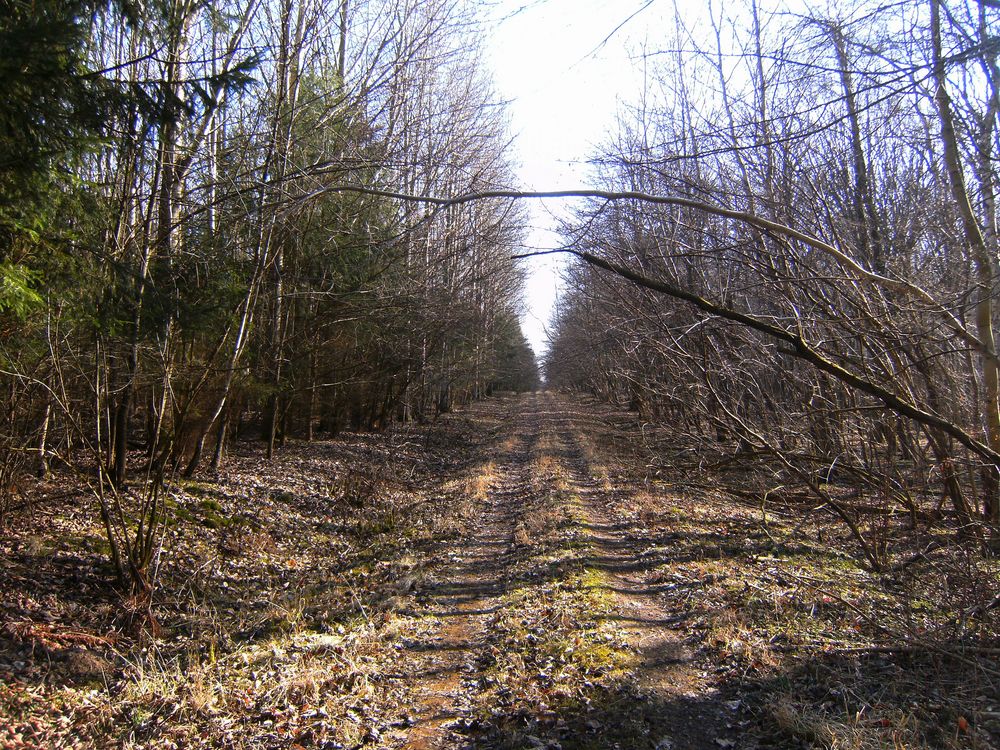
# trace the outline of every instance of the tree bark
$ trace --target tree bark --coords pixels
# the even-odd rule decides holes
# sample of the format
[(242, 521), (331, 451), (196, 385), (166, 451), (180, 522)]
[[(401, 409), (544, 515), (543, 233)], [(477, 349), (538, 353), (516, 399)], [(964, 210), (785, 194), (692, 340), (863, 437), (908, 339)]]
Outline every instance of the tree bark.
[[(989, 351), (995, 351), (995, 337), (993, 321), (993, 290), (997, 272), (997, 263), (990, 253), (982, 230), (968, 194), (950, 97), (947, 85), (947, 72), (942, 51), (940, 0), (931, 0), (931, 29), (935, 98), (941, 130), (941, 138), (949, 186), (961, 218), (964, 234), (974, 265), (976, 299), (975, 320), (977, 337)], [(984, 385), (982, 409), (987, 429), (987, 443), (993, 452), (1000, 453), (1000, 367), (994, 358), (981, 357), (981, 369)], [(985, 510), (988, 520), (994, 524), (1000, 522), (1000, 503), (991, 502)]]

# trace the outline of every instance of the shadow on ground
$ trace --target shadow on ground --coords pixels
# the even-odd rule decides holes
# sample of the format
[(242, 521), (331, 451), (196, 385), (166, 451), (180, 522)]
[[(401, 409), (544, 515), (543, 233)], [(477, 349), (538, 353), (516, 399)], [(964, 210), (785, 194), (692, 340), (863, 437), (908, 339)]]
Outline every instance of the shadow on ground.
[[(555, 702), (544, 715), (531, 715), (515, 707), (499, 706), (493, 714), (461, 726), (468, 748), (515, 750), (532, 747), (583, 750), (642, 748), (665, 750), (697, 750), (777, 748), (957, 747), (993, 748), (1000, 737), (995, 723), (969, 721), (968, 728), (961, 731), (959, 715), (933, 693), (970, 676), (959, 665), (940, 663), (926, 656), (889, 659), (882, 657), (848, 658), (834, 656), (808, 659), (764, 676), (721, 680), (717, 694), (662, 701), (629, 681), (585, 691), (571, 700)], [(914, 679), (900, 680), (899, 671), (910, 671)], [(930, 695), (924, 689), (929, 681), (938, 686)]]

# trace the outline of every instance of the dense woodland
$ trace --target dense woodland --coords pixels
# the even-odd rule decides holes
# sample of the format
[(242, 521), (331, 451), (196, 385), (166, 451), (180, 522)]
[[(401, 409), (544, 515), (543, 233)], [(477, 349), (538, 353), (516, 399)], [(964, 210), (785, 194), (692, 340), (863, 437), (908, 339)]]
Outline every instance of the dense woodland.
[(537, 378), (533, 356), (519, 328), (521, 274), (512, 258), (524, 229), (524, 213), (499, 200), (434, 209), (344, 188), (448, 196), (511, 185), (505, 112), (482, 69), (471, 5), (447, 0), (224, 2), (14, 0), (4, 5), (0, 37), (4, 96), (0, 109), (0, 230), (3, 386), (0, 509), (17, 504), (19, 476), (69, 470), (83, 474), (96, 497), (121, 575), (143, 589), (163, 515), (159, 494), (165, 478), (219, 464), (232, 437), (260, 437), (270, 454), (289, 437), (383, 428), (393, 420), (426, 419), (494, 389), (531, 389)]
[[(798, 3), (710, 2), (695, 11), (665, 0), (635, 0), (605, 42), (638, 18), (650, 29), (633, 57), (642, 90), (622, 91), (617, 126), (590, 156), (591, 187), (529, 194), (519, 187), (507, 104), (494, 92), (482, 50), (497, 3), (472, 0), (0, 0), (0, 749), (153, 748), (653, 748), (994, 748), (1000, 743), (1000, 349), (1000, 223), (1000, 2), (993, 0)], [(541, 370), (521, 329), (525, 256), (559, 254), (565, 276)], [(529, 199), (567, 199), (558, 249), (529, 248)], [(505, 10), (530, 14), (548, 0)]]
[[(644, 57), (650, 85), (594, 160), (598, 186), (605, 191), (564, 228), (569, 249), (578, 255), (557, 320), (546, 372), (553, 386), (587, 391), (637, 410), (646, 420), (671, 422), (705, 451), (727, 446), (776, 485), (798, 486), (851, 527), (861, 557), (880, 570), (893, 554), (891, 532), (852, 509), (859, 494), (868, 513), (908, 514), (915, 525), (948, 518), (961, 539), (995, 543), (998, 518), (997, 468), (1000, 463), (1000, 368), (996, 347), (998, 124), (1000, 101), (996, 8), (988, 2), (935, 2), (859, 3), (810, 14), (771, 11), (752, 1), (739, 12), (715, 8), (709, 25), (691, 29), (678, 20), (670, 40)], [(851, 487), (851, 502), (841, 502), (833, 486)]]

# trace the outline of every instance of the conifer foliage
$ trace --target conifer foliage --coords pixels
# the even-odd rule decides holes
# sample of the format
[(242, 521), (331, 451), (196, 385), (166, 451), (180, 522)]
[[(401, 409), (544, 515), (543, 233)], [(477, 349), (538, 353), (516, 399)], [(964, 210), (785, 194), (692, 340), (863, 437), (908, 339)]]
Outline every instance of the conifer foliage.
[(534, 384), (534, 364), (517, 324), (522, 275), (511, 257), (524, 229), (523, 214), (498, 201), (436, 210), (342, 188), (446, 195), (511, 185), (504, 109), (489, 87), (476, 45), (474, 8), (460, 0), (340, 0), (84, 2), (6, 0), (0, 19), (0, 373), (4, 403), (0, 419), (0, 512), (12, 502), (20, 476), (72, 469), (90, 486), (120, 577), (135, 591), (148, 593), (164, 510), (163, 485), (171, 477), (219, 466), (233, 438), (264, 439), (270, 456), (290, 437), (308, 438), (345, 429), (382, 429), (395, 419), (425, 419), (497, 387), (524, 388)]

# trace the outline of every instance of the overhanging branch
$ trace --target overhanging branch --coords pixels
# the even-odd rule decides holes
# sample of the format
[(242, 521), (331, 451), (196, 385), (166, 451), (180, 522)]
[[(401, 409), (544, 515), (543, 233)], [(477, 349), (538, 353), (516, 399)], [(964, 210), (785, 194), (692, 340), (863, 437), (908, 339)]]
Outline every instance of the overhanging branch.
[(1000, 454), (952, 422), (934, 413), (921, 408), (912, 402), (887, 389), (860, 376), (825, 357), (809, 345), (802, 336), (739, 311), (717, 304), (698, 295), (663, 281), (648, 278), (626, 267), (587, 252), (570, 249), (566, 251), (591, 265), (611, 272), (637, 285), (686, 302), (708, 314), (734, 322), (767, 335), (788, 345), (786, 353), (808, 362), (818, 369), (851, 387), (877, 399), (890, 409), (923, 425), (946, 433), (983, 459), (1000, 467)]
[[(743, 211), (734, 210), (692, 199), (633, 191), (614, 191), (587, 189), (550, 191), (485, 190), (450, 197), (424, 196), (353, 185), (333, 185), (319, 188), (313, 195), (350, 192), (445, 207), (492, 199), (536, 199), (595, 198), (609, 201), (634, 200), (653, 204), (683, 207), (738, 221), (760, 230), (791, 238), (832, 257), (859, 279), (901, 295), (919, 298), (944, 317), (948, 326), (961, 340), (983, 356), (994, 361), (999, 360), (996, 352), (964, 327), (958, 319), (928, 292), (912, 282), (893, 278), (870, 271), (849, 255), (832, 245), (786, 225)], [(809, 363), (843, 383), (880, 401), (888, 408), (927, 427), (942, 431), (988, 462), (1000, 467), (1000, 454), (952, 422), (845, 368), (816, 351), (800, 335), (736, 310), (719, 305), (691, 292), (665, 282), (648, 278), (626, 267), (584, 251), (567, 248), (563, 252), (574, 255), (590, 265), (604, 269), (647, 289), (682, 300), (711, 315), (734, 322), (788, 344), (787, 353)]]
[(548, 191), (485, 190), (450, 197), (424, 196), (353, 185), (332, 185), (319, 188), (310, 196), (332, 193), (352, 192), (443, 207), (458, 205), (489, 199), (506, 199), (513, 200), (536, 199), (595, 198), (609, 201), (632, 200), (653, 204), (683, 207), (740, 222), (764, 232), (769, 232), (798, 241), (833, 258), (857, 279), (905, 297), (917, 299), (928, 305), (932, 311), (942, 316), (948, 329), (964, 343), (988, 360), (1000, 364), (1000, 356), (979, 337), (967, 329), (957, 317), (924, 288), (912, 282), (872, 272), (843, 250), (820, 239), (789, 226), (748, 212), (732, 209), (693, 199), (634, 191), (614, 191), (587, 189)]

